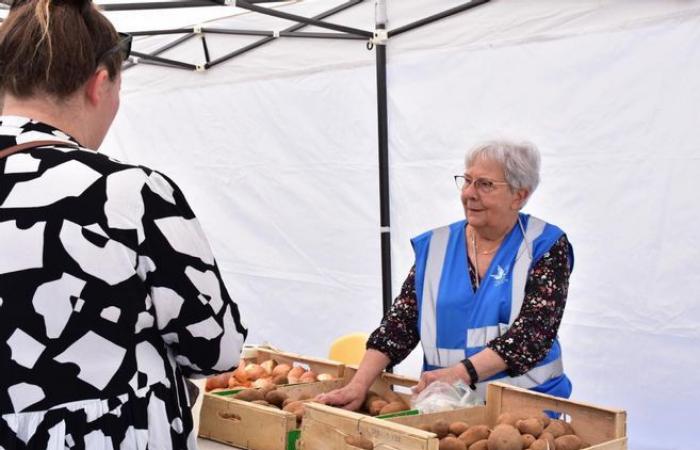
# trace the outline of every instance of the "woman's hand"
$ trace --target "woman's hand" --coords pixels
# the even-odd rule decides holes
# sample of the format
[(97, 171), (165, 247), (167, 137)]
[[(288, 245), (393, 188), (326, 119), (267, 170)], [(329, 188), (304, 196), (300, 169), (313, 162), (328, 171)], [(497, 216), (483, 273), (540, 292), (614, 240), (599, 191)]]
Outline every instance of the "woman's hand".
[(418, 394), (434, 381), (442, 381), (451, 384), (459, 380), (469, 383), (469, 377), (465, 367), (460, 363), (449, 367), (423, 372), (417, 385), (412, 388), (413, 393)]
[(345, 409), (354, 411), (359, 409), (362, 405), (365, 399), (367, 393), (367, 389), (356, 383), (351, 383), (342, 388), (323, 394), (318, 395), (314, 400), (320, 403), (341, 407)]

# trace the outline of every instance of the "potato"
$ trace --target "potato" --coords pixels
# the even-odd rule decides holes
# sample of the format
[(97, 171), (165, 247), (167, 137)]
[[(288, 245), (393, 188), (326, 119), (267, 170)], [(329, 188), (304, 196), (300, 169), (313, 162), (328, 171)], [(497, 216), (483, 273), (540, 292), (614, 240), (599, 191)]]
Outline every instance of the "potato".
[(381, 415), (393, 413), (403, 411), (407, 409), (405, 404), (401, 402), (393, 402), (389, 403), (380, 410), (379, 415)]
[(556, 420), (552, 420), (548, 426), (543, 430), (550, 433), (555, 439), (568, 433), (564, 424), (560, 421)]
[(272, 390), (265, 395), (265, 400), (269, 403), (281, 409), (285, 400), (287, 400), (288, 396), (286, 393), (276, 390)]
[(296, 419), (297, 427), (300, 425), (303, 417), (305, 405), (302, 401), (293, 401), (286, 405), (283, 410), (291, 413), (295, 415)]
[(391, 390), (387, 390), (381, 395), (386, 401), (390, 403), (393, 402), (400, 402), (405, 403), (401, 396), (397, 394), (397, 393)]
[(251, 364), (246, 365), (244, 369), (248, 377), (252, 382), (268, 374), (266, 372), (260, 365), (251, 363)]
[(325, 373), (322, 373), (317, 376), (317, 380), (320, 381), (327, 381), (334, 380), (337, 378), (333, 375)]
[(529, 450), (554, 450), (554, 448), (549, 446), (549, 444), (547, 440), (543, 439), (537, 439), (530, 445)]
[(350, 446), (351, 446), (365, 450), (373, 450), (374, 446), (372, 441), (360, 435), (349, 435), (345, 437), (345, 443)]
[(371, 390), (369, 390), (366, 395), (365, 398), (363, 405), (364, 410), (369, 411), (371, 403), (377, 400), (385, 400), (375, 392)]
[(210, 377), (206, 379), (205, 390), (208, 391), (219, 388), (228, 388), (228, 381), (232, 374), (232, 372), (227, 372), (221, 374)]
[(299, 383), (300, 379), (300, 378), (305, 372), (305, 370), (301, 367), (294, 367), (288, 372), (287, 377), (290, 383), (293, 384)]
[(388, 405), (388, 402), (380, 398), (377, 398), (371, 402), (368, 409), (370, 415), (374, 416), (379, 415), (380, 411), (386, 406)]
[(306, 383), (315, 382), (317, 381), (316, 374), (312, 371), (307, 371), (309, 372), (304, 372), (299, 378), (299, 382), (302, 383)]
[(468, 450), (488, 450), (488, 441), (487, 439), (483, 439), (474, 443), (468, 447)]
[(551, 450), (555, 448), (555, 439), (553, 435), (549, 432), (547, 431), (542, 431), (544, 432), (540, 435), (539, 439), (542, 439), (546, 440), (549, 444), (549, 449)]
[(469, 425), (466, 423), (462, 421), (454, 421), (456, 422), (452, 422), (449, 426), (449, 432), (455, 435), (455, 436), (459, 436), (468, 429)]
[(268, 375), (272, 375), (273, 371), (274, 367), (275, 368), (277, 364), (276, 360), (270, 359), (261, 363), (260, 366), (265, 370)]
[(276, 386), (270, 378), (259, 378), (253, 382), (251, 386), (251, 387), (255, 388), (259, 388), (265, 393), (266, 393), (274, 389), (275, 389)]
[(489, 436), (488, 441), (488, 450), (522, 450), (522, 439), (519, 432), (514, 426), (506, 424), (501, 424), (496, 426)]
[(290, 412), (297, 408), (301, 405), (303, 404), (303, 402), (299, 400), (292, 400), (294, 401), (287, 402), (287, 404), (283, 406), (283, 410)]
[(238, 382), (243, 383), (247, 382), (249, 381), (249, 377), (243, 365), (240, 365), (233, 371), (232, 375)]
[(502, 424), (506, 424), (514, 426), (516, 425), (517, 421), (523, 418), (521, 415), (513, 412), (506, 412), (499, 415), (496, 422), (496, 425)]
[(473, 425), (460, 435), (459, 439), (463, 441), (466, 446), (470, 446), (476, 442), (484, 439), (488, 439), (490, 432), (488, 426), (484, 425)]
[(462, 441), (456, 438), (452, 437), (445, 437), (440, 439), (439, 446), (439, 450), (466, 450), (466, 446)]
[(245, 389), (235, 394), (234, 394), (233, 398), (240, 400), (251, 402), (257, 400), (264, 400), (264, 394), (260, 390), (254, 389)]
[(283, 363), (284, 364), (279, 364), (273, 368), (272, 373), (273, 376), (277, 376), (281, 375), (286, 377), (288, 373), (292, 368), (289, 364)]
[(250, 403), (252, 403), (257, 404), (263, 406), (274, 406), (270, 404), (270, 403), (265, 400), (255, 400)]
[(574, 430), (571, 424), (570, 423), (563, 420), (556, 419), (552, 419), (553, 422), (556, 422), (562, 424), (565, 430), (565, 435), (574, 434), (575, 434)]
[(548, 415), (543, 412), (542, 412), (536, 416), (542, 423), (544, 428), (545, 428), (550, 424), (551, 420), (551, 419)]
[(571, 434), (559, 437), (555, 439), (555, 445), (557, 450), (580, 450), (582, 447), (582, 441), (578, 436)]
[(422, 425), (418, 425), (418, 428), (424, 431), (431, 432), (432, 432), (432, 426), (428, 424), (420, 424)]
[(543, 426), (539, 419), (535, 418), (529, 418), (517, 422), (517, 427), (519, 431), (523, 434), (528, 434), (533, 435), (536, 439), (541, 434), (543, 430)]
[(282, 385), (289, 384), (289, 382), (286, 375), (274, 375), (272, 379), (273, 383), (276, 385)]
[(440, 419), (432, 424), (432, 431), (436, 434), (439, 439), (446, 437), (449, 432), (449, 425), (444, 419)]
[(521, 448), (525, 449), (529, 448), (536, 439), (533, 435), (529, 434), (522, 434), (521, 436), (523, 443), (523, 447)]

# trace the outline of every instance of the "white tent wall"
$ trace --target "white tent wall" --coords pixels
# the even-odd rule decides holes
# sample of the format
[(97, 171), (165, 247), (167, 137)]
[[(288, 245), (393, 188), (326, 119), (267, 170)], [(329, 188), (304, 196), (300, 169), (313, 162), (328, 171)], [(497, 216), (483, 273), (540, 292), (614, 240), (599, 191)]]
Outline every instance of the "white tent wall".
[[(451, 176), (461, 171), (464, 151), (479, 139), (509, 135), (535, 142), (543, 154), (542, 183), (525, 210), (564, 228), (575, 249), (575, 264), (566, 312), (560, 331), (566, 369), (574, 384), (573, 399), (627, 409), (631, 450), (696, 448), (691, 418), (699, 397), (700, 310), (697, 263), (700, 238), (694, 228), (700, 219), (700, 145), (696, 136), (700, 121), (700, 6), (697, 1), (521, 2), (498, 1), (392, 40), (389, 47), (389, 105), (393, 288), (396, 295), (413, 261), (409, 238), (430, 228), (457, 220), (464, 215)], [(238, 301), (254, 344), (266, 341), (287, 350), (324, 356), (332, 339), (344, 333), (375, 328), (381, 315), (379, 218), (374, 59), (361, 42), (297, 41), (283, 39), (202, 74), (139, 65), (125, 72), (122, 109), (103, 149), (111, 155), (159, 169), (180, 184), (207, 232), (232, 296)], [(334, 21), (370, 29), (372, 17), (348, 14)], [(396, 371), (418, 375), (419, 349)], [(419, 9), (425, 2), (402, 2)]]

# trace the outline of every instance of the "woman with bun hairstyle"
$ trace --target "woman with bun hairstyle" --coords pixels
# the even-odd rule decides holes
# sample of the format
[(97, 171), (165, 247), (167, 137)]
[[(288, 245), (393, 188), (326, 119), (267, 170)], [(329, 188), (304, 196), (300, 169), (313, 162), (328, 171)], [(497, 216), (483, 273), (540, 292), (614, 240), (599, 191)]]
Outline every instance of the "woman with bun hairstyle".
[(194, 400), (188, 393), (185, 377), (202, 377), (231, 370), (237, 364), (247, 330), (243, 327), (236, 304), (230, 298), (201, 227), (177, 185), (163, 174), (145, 167), (125, 164), (97, 153), (119, 107), (120, 69), (130, 50), (131, 37), (119, 34), (89, 0), (29, 0), (15, 3), (0, 28), (0, 183), (0, 432), (0, 449), (194, 449), (196, 444), (190, 407)]

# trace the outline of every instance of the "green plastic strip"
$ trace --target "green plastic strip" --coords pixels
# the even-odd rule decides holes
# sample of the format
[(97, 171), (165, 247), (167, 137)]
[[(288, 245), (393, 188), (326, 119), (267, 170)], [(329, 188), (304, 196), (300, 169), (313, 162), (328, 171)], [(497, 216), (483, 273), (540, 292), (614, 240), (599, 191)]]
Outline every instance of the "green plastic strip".
[(287, 438), (287, 445), (286, 450), (296, 450), (296, 444), (300, 436), (301, 431), (300, 429), (296, 429), (289, 432), (288, 431)]
[(214, 392), (211, 393), (218, 396), (229, 396), (234, 395), (239, 392), (245, 389), (232, 389), (230, 390), (226, 390)]
[(380, 416), (376, 416), (376, 418), (383, 419), (387, 419), (396, 417), (409, 416), (419, 415), (421, 411), (417, 410), (413, 409), (413, 410), (400, 411), (400, 412), (385, 414)]

